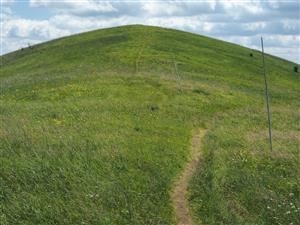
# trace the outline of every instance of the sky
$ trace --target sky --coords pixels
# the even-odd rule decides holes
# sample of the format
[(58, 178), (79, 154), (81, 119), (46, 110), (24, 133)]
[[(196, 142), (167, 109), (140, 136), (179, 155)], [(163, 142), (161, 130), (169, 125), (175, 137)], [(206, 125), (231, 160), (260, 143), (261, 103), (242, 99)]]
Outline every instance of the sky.
[(300, 0), (175, 0), (95, 0), (1, 0), (0, 18), (1, 28), (1, 44), (0, 55), (4, 54), (26, 46), (54, 39), (60, 37), (97, 29), (130, 24), (139, 24), (159, 26), (183, 30), (231, 42), (255, 49), (260, 49), (260, 37), (264, 36), (265, 52), (300, 64)]

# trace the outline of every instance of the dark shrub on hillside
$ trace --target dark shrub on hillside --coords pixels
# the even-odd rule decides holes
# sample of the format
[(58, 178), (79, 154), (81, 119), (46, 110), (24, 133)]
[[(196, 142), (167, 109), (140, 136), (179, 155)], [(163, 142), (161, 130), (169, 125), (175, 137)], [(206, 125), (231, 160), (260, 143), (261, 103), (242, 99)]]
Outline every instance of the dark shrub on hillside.
[(150, 105), (149, 108), (151, 111), (156, 111), (160, 108), (158, 106), (154, 105)]

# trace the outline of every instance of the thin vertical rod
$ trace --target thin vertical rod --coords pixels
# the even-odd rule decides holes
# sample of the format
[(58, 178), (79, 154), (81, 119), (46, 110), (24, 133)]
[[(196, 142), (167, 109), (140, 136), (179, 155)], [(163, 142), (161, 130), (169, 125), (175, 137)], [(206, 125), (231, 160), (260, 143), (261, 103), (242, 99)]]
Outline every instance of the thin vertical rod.
[(272, 145), (272, 140), (271, 123), (270, 112), (269, 101), (268, 88), (266, 75), (265, 62), (264, 53), (264, 49), (263, 38), (261, 37), (262, 54), (263, 64), (264, 81), (265, 85), (265, 91), (267, 107), (268, 119), (269, 138), (270, 149), (271, 151), (273, 150)]

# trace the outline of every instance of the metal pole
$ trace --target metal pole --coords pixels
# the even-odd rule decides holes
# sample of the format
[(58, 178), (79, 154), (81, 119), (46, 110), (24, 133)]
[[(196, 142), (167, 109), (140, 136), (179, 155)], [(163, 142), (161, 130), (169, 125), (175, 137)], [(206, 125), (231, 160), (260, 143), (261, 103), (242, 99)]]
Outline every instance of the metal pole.
[(265, 85), (265, 91), (267, 107), (268, 119), (269, 136), (269, 140), (270, 148), (271, 152), (273, 150), (272, 145), (272, 140), (271, 123), (270, 112), (269, 101), (268, 88), (266, 75), (265, 62), (264, 55), (264, 51), (263, 38), (261, 37), (262, 54), (263, 64), (264, 81)]

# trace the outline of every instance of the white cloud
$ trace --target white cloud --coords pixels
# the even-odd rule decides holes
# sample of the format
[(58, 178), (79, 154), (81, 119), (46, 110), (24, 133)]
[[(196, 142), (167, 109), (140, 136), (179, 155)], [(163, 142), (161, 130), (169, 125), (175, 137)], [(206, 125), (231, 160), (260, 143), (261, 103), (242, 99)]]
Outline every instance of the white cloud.
[(7, 21), (3, 27), (3, 34), (6, 36), (13, 37), (28, 38), (32, 38), (44, 40), (45, 39), (51, 39), (70, 34), (67, 30), (59, 29), (51, 24), (49, 21), (45, 20), (37, 21), (33, 20), (21, 19), (13, 19), (15, 20)]
[(87, 17), (83, 18), (78, 16), (65, 14), (63, 15), (58, 15), (53, 17), (49, 20), (52, 25), (60, 29), (66, 29), (76, 33), (95, 29), (99, 28), (112, 27), (110, 26), (124, 25), (131, 22), (135, 20), (135, 18), (133, 18), (126, 16), (114, 18), (104, 19), (91, 17)]
[(169, 3), (167, 1), (165, 2), (160, 3), (154, 2), (150, 2), (147, 4), (143, 4), (142, 9), (146, 11), (149, 14), (154, 16), (161, 15), (172, 15), (180, 13), (183, 9), (178, 5)]
[(12, 11), (9, 7), (5, 6), (4, 5), (1, 9), (1, 19), (4, 20), (8, 20), (10, 16), (11, 17), (13, 16), (13, 12)]
[[(282, 20), (281, 23), (283, 24), (283, 28), (287, 30), (297, 30), (298, 35), (300, 31), (300, 25), (299, 20), (286, 19), (287, 20)], [(300, 12), (298, 13), (300, 14)], [(300, 15), (298, 16), (300, 17)]]
[(269, 47), (265, 50), (274, 55), (279, 56), (282, 58), (288, 59), (299, 63), (300, 61), (300, 49), (298, 48), (288, 47), (284, 48), (280, 47)]
[(260, 29), (260, 30), (265, 28), (267, 24), (265, 23), (267, 22), (256, 22), (254, 23), (249, 23), (245, 24), (245, 29), (251, 31), (255, 31), (259, 29)]
[(141, 8), (148, 14), (154, 16), (191, 16), (198, 15), (202, 13), (211, 13), (215, 11), (216, 6), (217, 2), (213, 0), (209, 1), (188, 2), (180, 1), (165, 1), (159, 2), (155, 1), (151, 2), (143, 1), (141, 3)]
[(117, 11), (112, 5), (112, 4), (106, 1), (102, 1), (84, 0), (76, 1), (62, 0), (58, 2), (59, 1), (39, 0), (30, 0), (28, 4), (32, 7), (44, 7), (56, 9), (57, 11), (67, 13), (87, 15), (88, 14), (102, 13), (113, 12)]
[(13, 0), (0, 0), (1, 6), (6, 6), (11, 5), (17, 1)]

